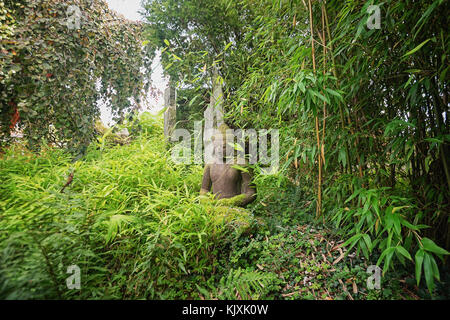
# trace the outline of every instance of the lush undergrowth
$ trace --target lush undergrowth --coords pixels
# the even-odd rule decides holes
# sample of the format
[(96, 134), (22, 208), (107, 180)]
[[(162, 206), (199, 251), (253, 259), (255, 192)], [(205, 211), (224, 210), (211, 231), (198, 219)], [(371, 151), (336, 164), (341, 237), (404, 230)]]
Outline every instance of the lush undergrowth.
[[(278, 194), (280, 179), (276, 177), (257, 177), (258, 200), (246, 210), (218, 207), (215, 202), (200, 201), (198, 194), (202, 172), (202, 166), (174, 164), (165, 146), (160, 121), (144, 113), (140, 123), (140, 131), (129, 144), (122, 146), (107, 145), (105, 136), (91, 145), (83, 160), (72, 163), (70, 156), (55, 148), (44, 147), (40, 155), (31, 154), (19, 145), (11, 147), (0, 162), (0, 299), (39, 299), (43, 298), (82, 299), (356, 299), (417, 298), (421, 291), (414, 286), (414, 271), (405, 270), (390, 274), (382, 279), (382, 290), (368, 290), (366, 284), (368, 266), (375, 263), (351, 253), (347, 256), (340, 237), (334, 230), (312, 220), (310, 196), (287, 180), (281, 180), (283, 192)], [(81, 288), (69, 290), (66, 284), (68, 266), (77, 265), (81, 272)], [(73, 172), (73, 180), (61, 191)]]
[(376, 265), (381, 253), (376, 251), (367, 258), (358, 250), (344, 244), (348, 238), (345, 230), (315, 219), (312, 197), (307, 186), (286, 184), (280, 194), (275, 183), (260, 185), (259, 193), (265, 195), (261, 202), (255, 206), (255, 212), (267, 222), (267, 228), (251, 238), (241, 238), (236, 250), (231, 253), (229, 266), (233, 268), (255, 266), (261, 270), (277, 273), (279, 281), (279, 291), (271, 293), (273, 298), (280, 299), (321, 299), (332, 300), (348, 299), (352, 300), (365, 299), (447, 299), (450, 295), (449, 287), (450, 276), (448, 269), (442, 268), (441, 281), (437, 283), (435, 293), (431, 297), (424, 282), (418, 287), (416, 282), (414, 266), (396, 264), (395, 268), (380, 277), (380, 289), (371, 289), (367, 287), (368, 267)]
[[(246, 212), (236, 211), (226, 223), (217, 218), (219, 209), (212, 204), (199, 204), (198, 193), (202, 171), (200, 166), (186, 166), (174, 164), (165, 148), (160, 122), (146, 116), (141, 122), (142, 132), (131, 144), (123, 146), (109, 146), (102, 141), (97, 146), (93, 143), (82, 161), (71, 163), (69, 156), (57, 149), (45, 148), (38, 157), (16, 146), (7, 151), (0, 163), (1, 174), (0, 201), (0, 243), (1, 249), (0, 296), (4, 298), (197, 298), (199, 293), (195, 285), (214, 273), (217, 251), (238, 236), (242, 228), (239, 224)], [(66, 290), (67, 268), (75, 264), (81, 269), (81, 290)], [(265, 281), (267, 276), (254, 273), (249, 280)], [(71, 172), (74, 180), (61, 192)]]

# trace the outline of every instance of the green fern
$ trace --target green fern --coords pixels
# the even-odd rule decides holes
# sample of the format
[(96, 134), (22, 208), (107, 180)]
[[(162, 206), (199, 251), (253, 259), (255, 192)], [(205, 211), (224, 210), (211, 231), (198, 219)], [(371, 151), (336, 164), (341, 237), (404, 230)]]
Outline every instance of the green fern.
[(269, 272), (263, 272), (251, 270), (243, 270), (239, 268), (237, 269), (231, 269), (226, 277), (222, 277), (219, 282), (219, 287), (216, 289), (215, 296), (220, 299), (231, 299), (254, 300), (259, 299), (268, 292), (271, 286), (276, 282), (277, 278), (276, 274)]

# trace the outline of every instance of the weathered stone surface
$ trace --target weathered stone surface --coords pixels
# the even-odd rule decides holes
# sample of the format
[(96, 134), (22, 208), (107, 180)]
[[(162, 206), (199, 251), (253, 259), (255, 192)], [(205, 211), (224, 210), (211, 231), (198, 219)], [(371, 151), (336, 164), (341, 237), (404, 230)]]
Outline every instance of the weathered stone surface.
[(210, 100), (210, 106), (213, 107), (218, 115), (217, 120), (217, 127), (219, 127), (222, 123), (223, 125), (223, 98), (222, 79), (219, 74), (217, 68), (213, 68), (212, 85), (212, 94)]
[[(225, 124), (220, 127), (219, 134), (215, 135), (213, 144), (214, 146), (213, 162), (205, 165), (200, 194), (204, 195), (212, 191), (212, 192), (219, 201), (221, 205), (239, 206), (244, 207), (256, 199), (256, 187), (251, 181), (253, 176), (251, 168), (244, 165), (239, 168), (235, 167), (236, 160), (234, 156), (234, 150), (226, 146), (230, 139), (227, 135), (228, 128)], [(231, 139), (235, 138), (231, 135)]]
[(213, 147), (211, 138), (215, 134), (215, 130), (224, 124), (223, 99), (223, 94), (221, 78), (219, 75), (217, 68), (213, 68), (212, 85), (212, 93), (210, 99), (210, 104), (207, 108), (204, 113), (205, 124), (205, 128), (203, 138), (203, 142), (205, 147), (205, 151), (204, 156), (205, 163), (211, 163), (213, 160), (213, 155), (212, 157), (214, 147)]
[(171, 136), (175, 129), (177, 120), (176, 117), (176, 89), (170, 85), (169, 87), (165, 89), (164, 96), (164, 105), (166, 108), (164, 115), (164, 134), (167, 141), (169, 141)]

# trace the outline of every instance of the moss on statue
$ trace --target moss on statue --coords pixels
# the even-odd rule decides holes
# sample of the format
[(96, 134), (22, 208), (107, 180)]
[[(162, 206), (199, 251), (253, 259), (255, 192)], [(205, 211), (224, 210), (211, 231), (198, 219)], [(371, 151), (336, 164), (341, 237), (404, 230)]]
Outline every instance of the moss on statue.
[(233, 206), (242, 207), (244, 206), (244, 202), (246, 198), (246, 195), (244, 194), (240, 194), (242, 195), (238, 195), (231, 198), (223, 198), (217, 201), (218, 204), (224, 206)]
[(199, 197), (200, 203), (205, 206), (216, 223), (225, 225), (238, 236), (252, 232), (262, 222), (255, 218), (253, 214), (244, 208), (234, 207), (239, 205), (239, 203), (246, 195), (240, 195), (232, 198), (216, 200), (213, 195), (203, 195)]
[(240, 208), (222, 206), (214, 207), (214, 217), (218, 223), (222, 223), (233, 229), (234, 232), (238, 235), (247, 234), (251, 232), (255, 221), (253, 215), (248, 211), (244, 209)]

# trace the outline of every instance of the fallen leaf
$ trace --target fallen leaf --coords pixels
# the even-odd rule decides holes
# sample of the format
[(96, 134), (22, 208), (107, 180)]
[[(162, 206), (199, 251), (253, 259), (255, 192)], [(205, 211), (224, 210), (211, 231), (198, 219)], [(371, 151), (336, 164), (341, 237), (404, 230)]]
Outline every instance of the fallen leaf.
[(340, 255), (333, 263), (334, 266), (336, 264), (344, 258), (344, 254), (341, 248), (338, 248), (338, 249), (340, 253)]
[(357, 283), (353, 281), (353, 293), (356, 294), (358, 293), (358, 289), (356, 284)]

